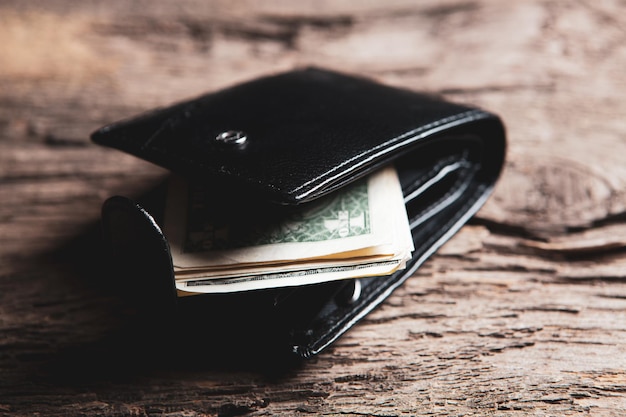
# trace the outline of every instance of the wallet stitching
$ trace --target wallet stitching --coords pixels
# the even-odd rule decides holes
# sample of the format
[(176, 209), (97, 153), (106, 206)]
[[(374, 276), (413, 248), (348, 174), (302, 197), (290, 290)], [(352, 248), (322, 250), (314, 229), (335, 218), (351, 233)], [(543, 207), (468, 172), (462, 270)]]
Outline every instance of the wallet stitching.
[[(432, 122), (410, 131), (406, 132), (401, 135), (384, 142), (346, 160), (327, 171), (323, 174), (304, 183), (288, 192), (292, 194), (312, 183), (319, 181), (327, 177), (333, 172), (338, 170), (345, 165), (369, 155), (382, 148), (386, 148), (395, 143), (400, 141), (408, 136), (412, 136), (426, 131), (439, 126), (466, 118), (467, 121), (477, 120), (481, 117), (479, 116), (486, 117), (490, 115), (480, 110), (470, 110)], [(357, 165), (353, 165), (349, 170), (354, 170)], [(316, 188), (320, 186), (310, 189), (309, 193)], [(410, 138), (413, 140), (416, 138)]]
[[(432, 178), (436, 175), (433, 174), (440, 172), (444, 166), (449, 165), (452, 161), (465, 162), (469, 162), (469, 159), (467, 157), (466, 152), (463, 152), (462, 156), (458, 160), (456, 156), (449, 156), (439, 161), (430, 169), (426, 173), (422, 174), (419, 178), (411, 183), (412, 187), (416, 184), (420, 184), (420, 186), (414, 188), (418, 188)], [(405, 203), (414, 199), (410, 200), (405, 200)], [(408, 193), (411, 194), (412, 192)]]
[[(443, 195), (422, 210), (414, 216), (411, 217), (415, 219), (423, 216), (450, 196), (471, 183), (472, 181), (472, 177), (464, 179), (462, 178), (457, 179), (452, 187)], [(471, 171), (471, 167), (463, 167), (463, 172)], [(458, 162), (470, 162), (468, 159), (464, 158)], [(452, 157), (447, 159), (453, 159)]]
[[(361, 159), (377, 151), (388, 147), (406, 138), (449, 123), (464, 119), (471, 121), (490, 116), (489, 113), (479, 110), (470, 110), (461, 113), (446, 117), (419, 127), (382, 143), (371, 148), (342, 162), (324, 173), (310, 180), (291, 190), (286, 192), (291, 195), (313, 183), (318, 182), (330, 176), (330, 174), (340, 169), (351, 162)], [(152, 144), (154, 135), (142, 145), (143, 149), (150, 150), (154, 152), (193, 166), (205, 169), (209, 169), (215, 173), (222, 173), (242, 179), (250, 183), (252, 182), (259, 183), (252, 177), (246, 176), (239, 173), (228, 170), (224, 167), (217, 168), (207, 164), (188, 158), (168, 152)], [(281, 188), (271, 183), (265, 182), (263, 186), (282, 192)], [(324, 184), (319, 185), (302, 194), (301, 197), (313, 191)], [(358, 165), (354, 165), (348, 169), (344, 173), (355, 169)], [(168, 124), (169, 120), (163, 124)], [(411, 138), (412, 142), (416, 138)]]

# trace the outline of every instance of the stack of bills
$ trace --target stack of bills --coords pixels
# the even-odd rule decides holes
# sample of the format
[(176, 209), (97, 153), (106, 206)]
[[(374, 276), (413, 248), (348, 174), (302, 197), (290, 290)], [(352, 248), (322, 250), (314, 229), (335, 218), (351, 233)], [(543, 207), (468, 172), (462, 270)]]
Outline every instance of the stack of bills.
[(176, 283), (179, 295), (190, 295), (194, 293), (221, 293), (304, 285), (342, 279), (387, 275), (404, 268), (414, 249), (402, 193), (395, 169), (389, 167), (315, 201), (296, 206), (286, 207), (242, 200), (233, 201), (226, 191), (221, 195), (203, 185), (190, 183), (180, 177), (172, 177), (169, 187), (165, 215), (165, 233), (170, 243)]

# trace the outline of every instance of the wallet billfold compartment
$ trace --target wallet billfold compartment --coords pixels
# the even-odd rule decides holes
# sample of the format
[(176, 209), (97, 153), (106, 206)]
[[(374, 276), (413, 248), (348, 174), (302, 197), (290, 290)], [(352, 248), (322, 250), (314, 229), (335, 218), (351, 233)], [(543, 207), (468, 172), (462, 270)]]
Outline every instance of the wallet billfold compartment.
[(104, 202), (102, 213), (105, 241), (118, 272), (154, 321), (160, 321), (188, 333), (200, 334), (213, 347), (309, 357), (320, 352), (376, 307), (410, 276), (483, 205), (491, 192), (503, 166), (505, 151), (505, 131), (499, 117), (486, 111), (448, 102), (433, 96), (382, 85), (371, 80), (311, 67), (261, 78), (102, 127), (91, 136), (94, 142), (132, 154), (161, 166), (185, 178), (203, 182), (214, 194), (215, 203), (233, 198), (253, 215), (259, 205), (306, 205), (390, 164), (398, 173), (415, 248), (405, 268), (391, 275), (336, 281), (294, 287), (181, 297), (176, 295), (170, 246), (163, 232), (163, 196), (142, 204), (117, 195)]

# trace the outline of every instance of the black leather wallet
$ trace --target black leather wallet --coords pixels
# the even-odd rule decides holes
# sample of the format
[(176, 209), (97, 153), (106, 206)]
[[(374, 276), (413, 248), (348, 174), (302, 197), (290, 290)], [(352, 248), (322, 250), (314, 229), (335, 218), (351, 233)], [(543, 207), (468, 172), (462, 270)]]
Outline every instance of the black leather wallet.
[(450, 103), (432, 96), (382, 85), (370, 80), (311, 67), (262, 78), (103, 127), (91, 135), (94, 142), (128, 152), (188, 178), (198, 179), (215, 188), (215, 200), (235, 198), (253, 213), (259, 201), (282, 205), (306, 204), (387, 165), (394, 164), (401, 182), (415, 249), (405, 269), (388, 276), (354, 279), (288, 288), (177, 298), (168, 243), (160, 228), (163, 201), (157, 198), (146, 206), (122, 197), (112, 197), (103, 205), (103, 226), (106, 242), (129, 286), (137, 288), (137, 298), (156, 321), (165, 321), (189, 334), (204, 334), (210, 345), (259, 351), (292, 353), (307, 358), (323, 350), (384, 300), (479, 209), (490, 194), (502, 168), (505, 151), (505, 132), (499, 117), (482, 110)]

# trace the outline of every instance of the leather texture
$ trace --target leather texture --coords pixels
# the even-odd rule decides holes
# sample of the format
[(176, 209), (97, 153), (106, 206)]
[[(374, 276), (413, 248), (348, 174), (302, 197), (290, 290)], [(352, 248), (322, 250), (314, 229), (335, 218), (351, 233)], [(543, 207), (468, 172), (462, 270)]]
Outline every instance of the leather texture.
[[(216, 199), (239, 199), (253, 211), (255, 202), (278, 204), (304, 204), (339, 188), (383, 166), (393, 163), (399, 174), (416, 249), (406, 269), (392, 275), (290, 288), (221, 295), (205, 295), (175, 299), (168, 242), (159, 227), (163, 201), (146, 207), (118, 196), (106, 202), (103, 208), (103, 226), (114, 257), (135, 264), (134, 277), (150, 284), (140, 286), (147, 306), (174, 305), (173, 314), (190, 328), (204, 327), (214, 337), (240, 347), (254, 345), (254, 350), (271, 354), (310, 357), (322, 351), (391, 294), (400, 285), (480, 208), (491, 192), (501, 170), (505, 153), (505, 131), (499, 117), (482, 110), (453, 104), (431, 96), (381, 85), (369, 80), (319, 69), (304, 69), (262, 78), (100, 128), (92, 137), (96, 143), (125, 151), (190, 178), (201, 179), (216, 191)], [(244, 144), (228, 144), (216, 139), (222, 132), (240, 131), (248, 138)], [(215, 317), (230, 318), (226, 320), (211, 320)]]
[[(387, 163), (415, 144), (452, 127), (493, 117), (482, 111), (440, 101), (431, 97), (380, 85), (368, 80), (316, 69), (307, 69), (260, 79), (152, 112), (135, 119), (106, 126), (92, 134), (95, 142), (120, 149), (178, 172), (213, 181), (226, 181), (259, 193), (275, 202), (292, 204), (313, 199), (362, 176), (378, 166)], [(244, 131), (249, 139), (243, 147), (224, 146), (215, 139), (221, 132)]]

